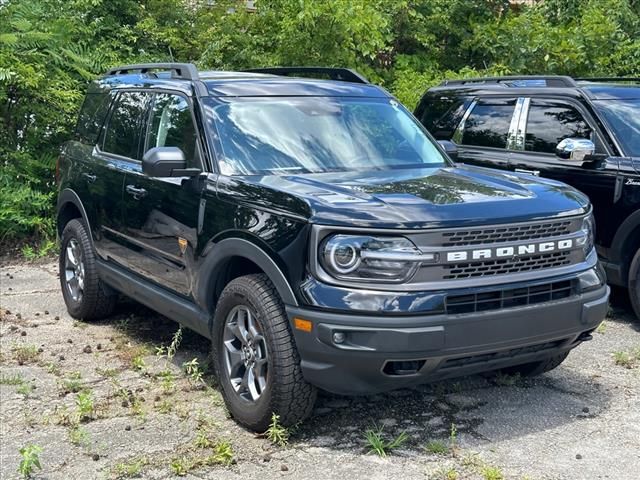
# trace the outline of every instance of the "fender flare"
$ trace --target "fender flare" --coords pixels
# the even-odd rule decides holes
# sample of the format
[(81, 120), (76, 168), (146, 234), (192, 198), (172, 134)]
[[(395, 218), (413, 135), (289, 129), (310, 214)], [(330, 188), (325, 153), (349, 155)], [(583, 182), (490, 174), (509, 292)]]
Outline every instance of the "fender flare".
[(610, 249), (611, 255), (611, 261), (620, 265), (624, 277), (625, 279), (628, 270), (628, 266), (623, 265), (624, 258), (623, 257), (624, 247), (626, 242), (630, 237), (633, 230), (640, 227), (640, 210), (637, 210), (627, 217), (615, 233)]
[[(68, 188), (66, 188), (60, 192), (57, 202), (56, 213), (56, 223), (59, 223), (60, 213), (66, 204), (72, 203), (79, 211), (82, 217), (82, 219), (90, 234), (89, 236), (93, 244), (93, 238), (91, 226), (85, 209), (79, 197), (76, 192)], [(57, 225), (57, 233), (60, 234), (59, 225)]]
[(198, 304), (207, 310), (212, 310), (214, 306), (211, 302), (212, 293), (215, 286), (216, 274), (222, 265), (232, 257), (242, 257), (256, 264), (268, 277), (274, 285), (284, 304), (298, 307), (298, 302), (292, 289), (284, 273), (273, 259), (261, 248), (250, 241), (238, 238), (227, 238), (215, 244), (211, 251), (204, 259), (199, 268), (195, 291)]

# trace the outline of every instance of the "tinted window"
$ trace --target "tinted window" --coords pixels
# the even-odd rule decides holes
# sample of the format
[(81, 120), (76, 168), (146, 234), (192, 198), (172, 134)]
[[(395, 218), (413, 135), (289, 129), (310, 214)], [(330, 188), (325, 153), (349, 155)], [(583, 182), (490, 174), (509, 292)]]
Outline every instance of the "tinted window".
[(76, 137), (79, 141), (90, 144), (95, 144), (97, 140), (100, 130), (102, 127), (110, 105), (112, 94), (106, 93), (97, 93), (87, 94), (81, 108), (76, 129)]
[(625, 154), (640, 157), (640, 99), (630, 99), (628, 100), (598, 100), (594, 102), (599, 110), (603, 113), (610, 125), (616, 138), (621, 144)]
[(460, 97), (438, 94), (428, 94), (423, 98), (415, 112), (416, 116), (430, 133), (438, 139), (450, 140), (454, 133), (471, 101), (471, 98)]
[(196, 167), (200, 165), (196, 155), (196, 132), (187, 100), (181, 96), (168, 94), (157, 94), (153, 105), (146, 149), (166, 146), (179, 147), (184, 153), (189, 167)]
[(525, 145), (525, 150), (548, 153), (555, 153), (555, 148), (560, 141), (566, 138), (573, 138), (592, 139), (592, 131), (580, 113), (573, 107), (563, 104), (533, 100), (530, 105), (526, 128)]
[(507, 100), (503, 101), (497, 100), (489, 103), (479, 102), (473, 109), (465, 123), (461, 143), (467, 145), (473, 145), (498, 148), (506, 148), (508, 134), (515, 107), (515, 100)]
[(219, 163), (222, 173), (230, 175), (271, 174), (275, 175), (410, 168), (431, 168), (443, 166), (446, 161), (415, 119), (398, 102), (386, 98), (314, 97), (271, 97), (267, 98), (238, 98), (222, 104), (208, 98), (215, 124), (211, 130), (219, 141), (220, 157)]
[(141, 92), (121, 92), (116, 99), (108, 124), (105, 134), (103, 150), (107, 152), (139, 160), (139, 151), (141, 127), (145, 110), (146, 102), (148, 95)]

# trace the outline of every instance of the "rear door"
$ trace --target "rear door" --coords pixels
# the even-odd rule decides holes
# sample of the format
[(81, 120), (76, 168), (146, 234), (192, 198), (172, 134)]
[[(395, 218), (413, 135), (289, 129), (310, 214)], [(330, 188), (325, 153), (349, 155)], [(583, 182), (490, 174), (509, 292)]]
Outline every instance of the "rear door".
[[(197, 245), (198, 214), (200, 202), (199, 178), (180, 177), (162, 178), (149, 177), (143, 174), (141, 163), (137, 163), (127, 174), (124, 184), (124, 215), (126, 240), (129, 250), (129, 268), (148, 279), (188, 297), (192, 292), (193, 252)], [(195, 125), (191, 100), (180, 93), (154, 93), (147, 122), (143, 151), (154, 147), (173, 146), (181, 148), (185, 155), (188, 167), (203, 170), (202, 152)]]
[(510, 149), (515, 148), (515, 139), (514, 130), (517, 126), (521, 107), (521, 103), (517, 97), (507, 98), (483, 98), (474, 100), (464, 115), (453, 135), (452, 141), (457, 144), (459, 149), (458, 158), (460, 162), (486, 167), (505, 169), (509, 168)]
[(119, 91), (115, 98), (101, 135), (91, 154), (91, 166), (82, 175), (92, 200), (91, 206), (95, 220), (94, 231), (94, 241), (97, 252), (104, 258), (125, 264), (127, 260), (126, 249), (123, 244), (123, 186), (126, 173), (139, 162), (142, 136), (141, 131), (149, 97), (147, 93), (135, 91)]

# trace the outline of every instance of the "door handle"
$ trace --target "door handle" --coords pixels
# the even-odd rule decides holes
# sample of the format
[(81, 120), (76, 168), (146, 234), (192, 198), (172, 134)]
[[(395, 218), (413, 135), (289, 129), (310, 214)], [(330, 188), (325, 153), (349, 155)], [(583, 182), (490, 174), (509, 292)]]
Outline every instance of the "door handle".
[(538, 170), (531, 170), (516, 168), (515, 171), (517, 173), (522, 173), (536, 176), (540, 176), (540, 171)]
[(95, 182), (97, 177), (96, 176), (95, 174), (85, 173), (82, 174), (82, 175), (88, 183), (93, 183)]
[(126, 188), (126, 192), (132, 195), (134, 199), (138, 200), (146, 196), (147, 192), (144, 188), (140, 188), (136, 187), (133, 185), (127, 185)]

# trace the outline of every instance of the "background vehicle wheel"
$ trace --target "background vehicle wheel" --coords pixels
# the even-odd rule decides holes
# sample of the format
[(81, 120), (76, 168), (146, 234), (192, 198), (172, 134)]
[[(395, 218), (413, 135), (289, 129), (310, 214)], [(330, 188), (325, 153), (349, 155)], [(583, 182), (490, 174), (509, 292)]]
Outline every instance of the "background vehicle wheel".
[(629, 274), (629, 281), (628, 290), (632, 306), (638, 319), (640, 320), (640, 248), (636, 253), (631, 263)]
[(61, 247), (59, 261), (59, 268), (62, 293), (69, 313), (74, 318), (86, 320), (94, 320), (107, 316), (112, 312), (115, 305), (116, 297), (100, 279), (97, 270), (95, 257), (86, 228), (78, 219), (72, 219), (64, 228), (61, 239)]
[(504, 374), (511, 375), (521, 374), (521, 376), (526, 377), (536, 376), (552, 370), (559, 366), (568, 356), (570, 352), (564, 352), (564, 353), (551, 357), (541, 361), (528, 363), (505, 368), (498, 371)]
[(232, 416), (241, 424), (253, 430), (262, 432), (268, 428), (273, 413), (280, 415), (280, 422), (285, 426), (291, 426), (306, 418), (312, 410), (317, 393), (315, 388), (304, 380), (300, 366), (300, 360), (281, 299), (270, 280), (264, 274), (252, 274), (235, 279), (228, 284), (221, 295), (216, 308), (212, 346), (213, 364), (219, 380), (225, 402)]

